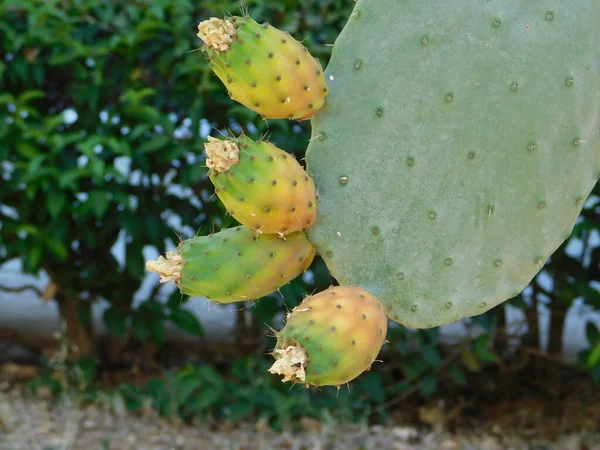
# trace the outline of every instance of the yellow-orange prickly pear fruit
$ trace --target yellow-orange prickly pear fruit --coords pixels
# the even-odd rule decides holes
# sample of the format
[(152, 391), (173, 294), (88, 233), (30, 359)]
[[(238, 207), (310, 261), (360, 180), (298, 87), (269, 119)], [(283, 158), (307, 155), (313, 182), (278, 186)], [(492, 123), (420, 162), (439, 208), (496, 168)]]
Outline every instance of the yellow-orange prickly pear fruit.
[(353, 286), (336, 286), (309, 297), (289, 313), (285, 327), (277, 335), (278, 341), (273, 354), (277, 360), (268, 371), (285, 376), (282, 380), (318, 386), (331, 385), (338, 386), (352, 380), (371, 367), (385, 342), (387, 330), (387, 313), (379, 300), (361, 288)]
[(315, 224), (317, 212), (317, 200), (314, 182), (297, 160), (286, 152), (266, 141), (254, 141), (244, 135), (238, 138), (220, 139), (210, 137), (205, 145), (207, 156), (206, 164), (209, 168), (209, 177), (215, 186), (217, 195), (232, 216), (242, 224), (262, 233), (284, 235), (306, 229)]
[(260, 25), (249, 16), (222, 19), (214, 18), (201, 22), (198, 26), (198, 37), (205, 43), (204, 47), (211, 62), (211, 67), (227, 88), (230, 95), (233, 99), (266, 118), (287, 118), (299, 120), (310, 119), (323, 105), (328, 91), (321, 65), (308, 51), (304, 46), (290, 35), (267, 24)]

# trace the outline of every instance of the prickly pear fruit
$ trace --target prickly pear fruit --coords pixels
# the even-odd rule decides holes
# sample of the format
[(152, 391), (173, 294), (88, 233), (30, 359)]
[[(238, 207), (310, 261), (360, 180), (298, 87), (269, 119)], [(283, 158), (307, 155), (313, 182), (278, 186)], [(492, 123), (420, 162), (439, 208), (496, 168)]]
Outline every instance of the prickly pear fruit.
[(321, 65), (308, 51), (303, 45), (288, 34), (267, 24), (260, 25), (250, 17), (232, 17), (224, 20), (213, 18), (201, 22), (198, 26), (198, 37), (203, 40), (213, 70), (227, 88), (233, 99), (266, 118), (285, 118), (304, 120), (313, 116), (323, 105), (328, 91)]
[(337, 386), (349, 382), (371, 367), (384, 343), (387, 330), (387, 319), (386, 312), (379, 300), (361, 288), (352, 286), (336, 286), (307, 298), (288, 315), (286, 326), (277, 335), (278, 341), (273, 353), (276, 360), (269, 372), (284, 375), (283, 381), (319, 386), (330, 385)]
[(230, 303), (238, 301), (254, 300), (270, 293), (287, 283), (309, 267), (315, 255), (315, 248), (308, 240), (304, 232), (290, 234), (283, 239), (275, 235), (258, 234), (247, 227), (239, 226), (234, 228), (226, 229), (214, 234), (185, 240), (180, 243), (176, 252), (168, 252), (165, 258), (161, 256), (157, 261), (148, 261), (146, 266), (149, 271), (159, 273), (161, 282), (174, 281), (182, 293), (191, 296), (203, 296), (218, 303)]
[(250, 138), (243, 136), (236, 139), (228, 139), (222, 140), (210, 137), (205, 146), (208, 157), (206, 163), (209, 168), (209, 176), (216, 188), (216, 193), (231, 215), (242, 224), (263, 233), (284, 235), (308, 228), (315, 222), (317, 206), (316, 191), (313, 181), (294, 157), (270, 143), (262, 141), (253, 142)]

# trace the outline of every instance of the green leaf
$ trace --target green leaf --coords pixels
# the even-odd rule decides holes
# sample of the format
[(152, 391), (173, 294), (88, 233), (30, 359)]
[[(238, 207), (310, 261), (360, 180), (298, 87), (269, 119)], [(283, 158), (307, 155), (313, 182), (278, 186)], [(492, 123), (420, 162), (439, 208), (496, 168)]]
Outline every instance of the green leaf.
[(359, 387), (368, 397), (372, 401), (377, 403), (381, 403), (385, 402), (386, 395), (386, 391), (383, 385), (382, 374), (374, 372), (367, 372), (360, 377), (358, 381)]
[(126, 91), (119, 97), (119, 101), (123, 103), (129, 103), (133, 105), (137, 105), (141, 103), (145, 98), (153, 96), (156, 92), (156, 90), (152, 88), (146, 87), (139, 90), (129, 89)]
[(469, 350), (465, 350), (461, 352), (460, 357), (463, 364), (468, 370), (473, 372), (477, 372), (481, 370), (481, 365), (473, 352)]
[(214, 405), (218, 403), (221, 397), (221, 393), (217, 391), (213, 390), (203, 390), (203, 391), (194, 396), (187, 401), (186, 407), (195, 413), (199, 413), (204, 411)]
[(143, 154), (153, 152), (162, 149), (171, 143), (172, 139), (168, 136), (164, 135), (154, 136), (149, 138), (145, 141), (138, 147), (137, 152)]
[(34, 273), (40, 269), (43, 252), (42, 245), (36, 241), (29, 249), (25, 263), (24, 268), (26, 273)]
[(15, 103), (15, 99), (13, 95), (5, 92), (1, 93), (0, 94), (0, 104), (11, 104)]
[(40, 229), (36, 226), (29, 223), (24, 223), (26, 224), (22, 224), (17, 227), (17, 232), (28, 234), (26, 235), (39, 236), (40, 234)]
[(409, 380), (415, 380), (419, 378), (427, 369), (427, 365), (422, 358), (411, 358), (405, 363), (399, 365), (401, 369), (405, 375)]
[(410, 349), (410, 343), (408, 339), (402, 339), (397, 342), (397, 348), (401, 355), (405, 356), (409, 353)]
[(69, 253), (68, 247), (62, 241), (54, 239), (47, 239), (44, 243), (47, 248), (58, 258), (61, 260), (65, 260), (68, 257)]
[[(192, 395), (202, 387), (203, 383), (202, 379), (194, 374), (190, 374), (178, 382), (178, 387), (177, 404), (184, 407)], [(201, 396), (203, 393), (197, 393), (196, 396)]]
[(406, 391), (412, 387), (413, 385), (412, 383), (404, 382), (400, 382), (392, 385), (388, 387), (386, 387), (386, 391), (387, 395), (393, 395), (402, 393)]
[(133, 129), (128, 136), (130, 140), (134, 140), (138, 138), (151, 129), (151, 126), (147, 124), (137, 124)]
[(588, 342), (592, 345), (600, 341), (600, 331), (594, 322), (588, 321), (586, 325), (586, 335)]
[(87, 357), (89, 358), (84, 358), (77, 362), (74, 366), (74, 370), (77, 382), (80, 389), (86, 389), (93, 381), (96, 376), (98, 363), (96, 359)]
[(104, 313), (103, 317), (104, 321), (109, 333), (121, 339), (125, 338), (127, 330), (127, 320), (128, 318), (126, 314), (114, 307), (109, 307)]
[(147, 388), (148, 395), (152, 398), (154, 408), (163, 416), (167, 411), (169, 400), (169, 392), (166, 385), (164, 381), (157, 377), (153, 377), (148, 381)]
[(24, 157), (28, 159), (32, 159), (39, 156), (41, 152), (40, 151), (39, 147), (35, 146), (31, 142), (23, 141), (19, 141), (16, 145), (16, 149), (19, 154)]
[(88, 203), (94, 214), (98, 219), (102, 219), (106, 212), (111, 201), (107, 191), (92, 191), (89, 195)]
[(162, 319), (156, 319), (150, 321), (149, 325), (151, 330), (151, 335), (155, 344), (159, 347), (163, 345), (165, 337), (165, 330), (164, 323)]
[(128, 411), (139, 411), (142, 407), (144, 398), (143, 394), (140, 389), (133, 385), (128, 383), (119, 386), (119, 392), (124, 400), (126, 406)]
[(199, 138), (199, 134), (200, 128), (199, 123), (202, 118), (203, 110), (203, 102), (201, 96), (197, 96), (190, 110), (190, 116), (193, 136), (195, 139)]
[(231, 422), (236, 423), (250, 414), (254, 407), (253, 403), (248, 401), (240, 401), (231, 405), (226, 409), (226, 413), (227, 417)]
[(68, 188), (72, 190), (78, 190), (78, 185), (77, 181), (83, 176), (83, 172), (78, 169), (66, 170), (60, 177), (59, 180), (59, 187), (64, 189)]
[(184, 309), (173, 309), (168, 319), (176, 326), (180, 329), (190, 334), (195, 336), (200, 337), (204, 335), (203, 329), (201, 323), (195, 315), (189, 311)]
[(592, 368), (596, 367), (600, 362), (600, 343), (598, 343), (591, 352), (588, 358), (588, 365), (591, 369)]
[(437, 380), (435, 376), (431, 374), (427, 374), (422, 378), (421, 383), (421, 394), (427, 398), (434, 394), (437, 388)]
[(449, 368), (449, 372), (452, 377), (457, 384), (464, 385), (466, 384), (466, 376), (464, 371), (461, 367), (456, 364), (452, 364)]
[(49, 193), (48, 194), (46, 200), (47, 209), (53, 219), (57, 219), (65, 207), (66, 206), (67, 198), (66, 193), (58, 191), (54, 191)]
[(482, 335), (475, 341), (474, 346), (474, 352), (477, 357), (481, 362), (486, 363), (493, 363), (498, 361), (498, 357), (492, 352), (488, 349), (489, 335)]
[[(140, 241), (135, 241), (131, 244), (126, 246), (126, 259), (125, 264), (127, 269), (134, 277), (138, 278), (142, 278), (144, 274), (145, 270), (145, 262), (142, 250)], [(133, 235), (135, 240), (135, 235)]]
[(38, 177), (40, 169), (46, 158), (46, 155), (42, 154), (39, 154), (33, 158), (29, 163), (27, 167), (26, 177), (25, 178), (27, 181), (32, 180)]
[(135, 312), (132, 317), (132, 330), (135, 336), (139, 341), (144, 342), (150, 335), (151, 331), (145, 317), (142, 314)]
[(206, 365), (198, 366), (197, 373), (203, 380), (212, 385), (213, 389), (220, 391), (224, 389), (224, 383), (223, 379), (220, 374), (216, 370), (211, 367)]
[(105, 172), (106, 165), (104, 161), (100, 159), (96, 158), (91, 161), (88, 166), (90, 170), (93, 177), (97, 180), (103, 180)]
[(441, 364), (441, 359), (438, 351), (435, 347), (426, 345), (421, 348), (420, 353), (423, 359), (430, 365), (434, 368), (438, 368)]
[(46, 97), (47, 93), (41, 90), (28, 90), (23, 93), (18, 99), (18, 103), (21, 105), (27, 104), (29, 102), (36, 99)]

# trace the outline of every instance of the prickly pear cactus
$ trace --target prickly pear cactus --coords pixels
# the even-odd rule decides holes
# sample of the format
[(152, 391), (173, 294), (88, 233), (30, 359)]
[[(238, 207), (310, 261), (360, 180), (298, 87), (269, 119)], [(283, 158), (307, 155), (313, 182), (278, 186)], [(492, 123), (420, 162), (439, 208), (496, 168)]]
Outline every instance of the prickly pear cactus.
[(201, 236), (185, 240), (180, 243), (176, 252), (171, 252), (155, 261), (149, 261), (146, 265), (148, 270), (161, 274), (161, 282), (173, 281), (184, 295), (203, 296), (218, 303), (228, 303), (257, 299), (270, 293), (292, 280), (309, 267), (315, 255), (315, 249), (303, 232), (290, 234), (284, 239), (276, 235), (258, 234), (250, 228), (238, 226), (207, 236)]
[[(600, 47), (597, 29), (600, 13), (596, 0), (530, 2), (501, 0), (466, 0), (460, 4), (444, 1), (359, 0), (336, 44), (324, 78), (318, 62), (292, 37), (272, 27), (259, 25), (249, 17), (201, 22), (198, 30), (214, 70), (236, 100), (266, 117), (304, 119), (311, 117), (313, 135), (306, 155), (308, 175), (281, 150), (267, 144), (234, 139), (218, 142), (212, 137), (207, 145), (209, 173), (219, 196), (233, 215), (248, 226), (182, 242), (178, 251), (148, 263), (149, 270), (161, 273), (161, 281), (174, 281), (184, 293), (226, 302), (256, 299), (286, 283), (308, 267), (317, 248), (340, 285), (308, 298), (291, 312), (273, 353), (276, 360), (270, 372), (284, 375), (284, 381), (320, 386), (345, 384), (369, 368), (384, 343), (387, 317), (410, 327), (427, 328), (479, 314), (521, 292), (570, 233), (584, 203), (600, 175)], [(299, 222), (290, 221), (289, 211), (298, 214)], [(272, 189), (287, 182), (287, 190)]]
[(277, 335), (278, 340), (274, 355), (276, 360), (269, 372), (284, 375), (283, 381), (319, 386), (330, 385), (338, 386), (350, 381), (371, 367), (384, 343), (387, 330), (387, 314), (381, 303), (373, 296), (361, 288), (346, 286), (337, 286), (308, 297), (288, 315), (286, 325)]
[(313, 175), (320, 196), (317, 223), (306, 231), (324, 258), (333, 276), (342, 284), (357, 284), (379, 298), (388, 309), (390, 318), (409, 327), (431, 327), (482, 313), (518, 293), (528, 284), (569, 233), (600, 173), (600, 33), (600, 9), (596, 0), (530, 2), (468, 0), (460, 3), (443, 1), (360, 0), (333, 49), (332, 59), (325, 73), (330, 90), (325, 107), (312, 119), (313, 138), (307, 152), (308, 173)]
[(303, 230), (311, 226), (316, 221), (317, 202), (314, 182), (294, 157), (270, 143), (263, 141), (256, 142), (245, 136), (235, 139), (218, 139), (209, 137), (209, 141), (205, 146), (208, 156), (209, 177), (215, 186), (215, 191), (231, 216), (241, 223), (259, 232), (264, 233), (284, 235)]

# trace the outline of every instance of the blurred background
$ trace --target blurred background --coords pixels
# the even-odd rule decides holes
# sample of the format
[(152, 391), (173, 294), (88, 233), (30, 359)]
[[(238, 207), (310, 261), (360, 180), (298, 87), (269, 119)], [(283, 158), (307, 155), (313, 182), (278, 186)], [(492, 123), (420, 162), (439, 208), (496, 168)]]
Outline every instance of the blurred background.
[[(430, 330), (410, 330), (393, 323), (378, 364), (347, 387), (312, 390), (289, 387), (267, 372), (274, 342), (266, 327), (280, 328), (284, 314), (305, 296), (335, 284), (319, 256), (305, 275), (258, 302), (221, 307), (201, 298), (186, 298), (145, 270), (145, 261), (174, 248), (179, 240), (235, 225), (215, 196), (204, 165), (203, 141), (228, 130), (255, 138), (263, 135), (301, 160), (310, 136), (310, 122), (267, 121), (232, 101), (204, 58), (195, 30), (199, 21), (228, 12), (240, 16), (240, 2), (224, 0), (141, 0), (125, 1), (53, 0), (0, 0), (0, 449), (242, 448), (411, 448), (507, 448), (513, 438), (525, 446), (537, 439), (559, 448), (600, 448), (600, 212), (598, 190), (590, 197), (572, 235), (521, 295), (481, 316)], [(245, 0), (250, 16), (289, 32), (326, 66), (333, 44), (355, 4), (352, 0)]]

